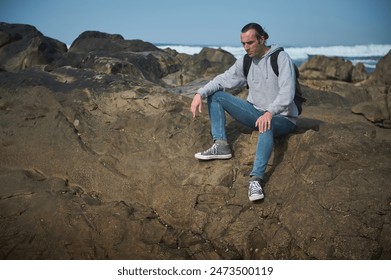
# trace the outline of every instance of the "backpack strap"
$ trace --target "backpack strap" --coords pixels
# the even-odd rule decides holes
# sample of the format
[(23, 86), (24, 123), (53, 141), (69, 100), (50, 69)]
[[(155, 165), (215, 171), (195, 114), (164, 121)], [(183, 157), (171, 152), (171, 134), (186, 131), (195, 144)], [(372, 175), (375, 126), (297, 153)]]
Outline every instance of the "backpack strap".
[(277, 77), (279, 76), (279, 72), (278, 65), (277, 61), (279, 53), (285, 49), (281, 48), (275, 51), (275, 52), (271, 54), (271, 64), (273, 71)]
[(247, 78), (249, 71), (251, 65), (252, 59), (248, 54), (246, 54), (243, 59), (243, 73), (246, 78)]
[[(279, 76), (279, 72), (278, 65), (277, 61), (279, 53), (285, 49), (281, 48), (271, 54), (271, 64), (273, 71), (277, 77)], [(247, 55), (249, 54), (246, 54), (243, 58), (243, 73), (246, 78), (247, 78), (249, 71), (249, 70), (251, 66), (252, 58)]]

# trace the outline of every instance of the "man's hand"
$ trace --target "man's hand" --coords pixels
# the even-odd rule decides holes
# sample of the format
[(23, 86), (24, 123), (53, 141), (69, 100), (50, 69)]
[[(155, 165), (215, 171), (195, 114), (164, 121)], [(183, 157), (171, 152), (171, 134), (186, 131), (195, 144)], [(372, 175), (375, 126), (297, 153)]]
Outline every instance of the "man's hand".
[(271, 129), (271, 125), (272, 115), (270, 112), (266, 111), (263, 115), (258, 118), (255, 124), (256, 128), (257, 126), (260, 133), (264, 133), (266, 130), (270, 130)]
[(191, 111), (193, 115), (193, 119), (196, 115), (197, 107), (200, 114), (202, 111), (202, 99), (200, 94), (196, 93), (191, 104)]

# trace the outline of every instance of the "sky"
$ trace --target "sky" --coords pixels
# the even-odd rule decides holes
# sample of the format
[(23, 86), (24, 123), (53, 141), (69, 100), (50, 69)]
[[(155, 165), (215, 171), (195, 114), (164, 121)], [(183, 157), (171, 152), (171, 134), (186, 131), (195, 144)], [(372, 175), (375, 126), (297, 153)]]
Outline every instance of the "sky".
[(210, 45), (225, 46), (240, 46), (240, 29), (249, 22), (257, 22), (269, 33), (268, 43), (300, 47), (315, 46), (382, 44), (391, 44), (391, 0), (225, 0), (63, 0), (0, 0), (0, 22), (29, 24), (34, 26), (46, 36), (56, 39), (69, 45), (84, 31), (98, 31), (121, 35), (126, 39), (139, 39), (156, 44)]

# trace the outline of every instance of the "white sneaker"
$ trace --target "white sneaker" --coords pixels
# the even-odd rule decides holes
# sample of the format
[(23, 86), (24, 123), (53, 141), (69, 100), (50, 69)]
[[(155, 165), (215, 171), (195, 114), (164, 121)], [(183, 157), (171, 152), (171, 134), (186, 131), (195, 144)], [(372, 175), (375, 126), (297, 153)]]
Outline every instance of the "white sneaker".
[(201, 152), (195, 154), (195, 158), (199, 159), (200, 160), (204, 160), (223, 159), (229, 159), (232, 157), (231, 148), (230, 150), (229, 144), (223, 144), (216, 142), (212, 145), (213, 146), (205, 151)]
[(260, 200), (264, 198), (264, 195), (262, 187), (265, 185), (264, 181), (261, 179), (257, 179), (255, 180), (250, 180), (249, 184), (248, 193), (249, 200), (252, 201)]

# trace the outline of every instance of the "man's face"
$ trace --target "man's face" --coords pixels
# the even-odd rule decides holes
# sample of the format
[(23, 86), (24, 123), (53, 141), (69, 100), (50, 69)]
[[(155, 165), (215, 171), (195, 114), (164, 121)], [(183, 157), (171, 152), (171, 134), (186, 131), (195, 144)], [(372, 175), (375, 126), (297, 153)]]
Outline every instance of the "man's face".
[(253, 29), (251, 29), (243, 33), (241, 33), (240, 38), (241, 38), (241, 42), (247, 54), (251, 57), (258, 57), (260, 58), (263, 54), (263, 48), (264, 38), (265, 37), (261, 36), (261, 39), (257, 39), (256, 35), (256, 31)]

